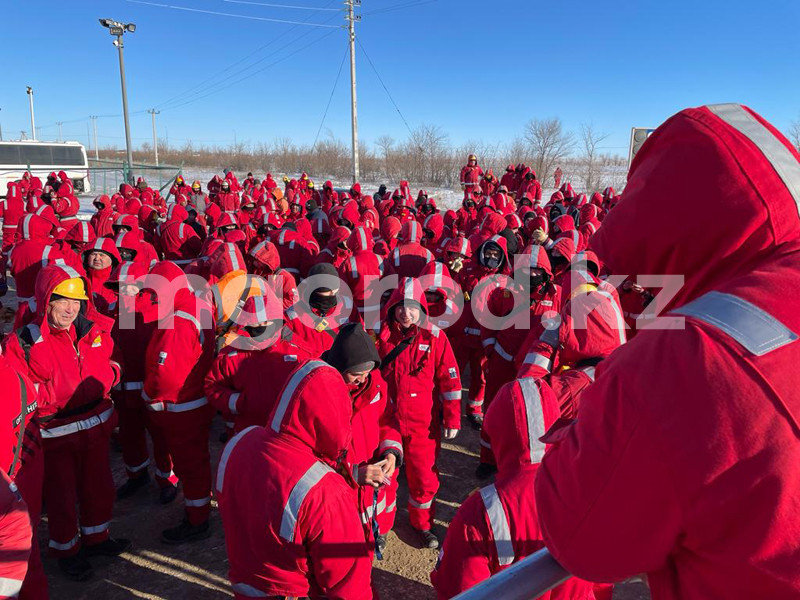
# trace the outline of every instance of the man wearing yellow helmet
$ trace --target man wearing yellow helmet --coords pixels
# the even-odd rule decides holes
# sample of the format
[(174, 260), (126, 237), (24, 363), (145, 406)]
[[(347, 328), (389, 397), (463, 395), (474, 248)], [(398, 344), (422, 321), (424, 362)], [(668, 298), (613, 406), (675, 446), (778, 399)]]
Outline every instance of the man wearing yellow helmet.
[[(68, 578), (82, 582), (92, 575), (92, 566), (88, 559), (95, 556), (117, 556), (127, 548), (130, 541), (110, 538), (109, 531), (115, 492), (109, 459), (110, 436), (115, 424), (114, 411), (109, 395), (111, 387), (119, 382), (121, 369), (114, 359), (116, 354), (110, 332), (114, 322), (97, 312), (89, 295), (86, 279), (68, 265), (52, 264), (41, 269), (36, 280), (36, 314), (31, 322), (9, 337), (6, 349), (9, 360), (20, 372), (28, 374), (39, 390), (36, 414), (39, 419), (44, 457), (43, 499), (48, 509), (49, 549), (51, 554), (59, 558), (59, 567)], [(31, 510), (34, 528), (38, 523), (38, 511)]]
[(469, 154), (467, 165), (466, 165), (461, 169), (460, 180), (463, 191), (470, 192), (474, 189), (479, 189), (481, 179), (484, 175), (484, 172), (478, 164), (477, 157), (473, 154)]

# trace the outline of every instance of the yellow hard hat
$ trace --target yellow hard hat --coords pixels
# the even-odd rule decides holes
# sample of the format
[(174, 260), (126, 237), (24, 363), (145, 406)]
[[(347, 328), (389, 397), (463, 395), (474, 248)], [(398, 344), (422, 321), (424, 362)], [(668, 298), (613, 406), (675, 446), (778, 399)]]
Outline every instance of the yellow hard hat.
[(64, 280), (53, 289), (52, 294), (56, 294), (63, 297), (78, 300), (88, 300), (83, 280), (81, 277)]

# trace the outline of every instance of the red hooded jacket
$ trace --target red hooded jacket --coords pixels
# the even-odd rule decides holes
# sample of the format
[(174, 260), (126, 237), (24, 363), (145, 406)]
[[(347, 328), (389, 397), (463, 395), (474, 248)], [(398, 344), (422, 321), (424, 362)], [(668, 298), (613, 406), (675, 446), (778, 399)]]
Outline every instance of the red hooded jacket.
[[(600, 258), (614, 273), (682, 275), (685, 284), (662, 306), (680, 319), (671, 327), (647, 328), (598, 366), (596, 381), (583, 392), (579, 419), (549, 434), (553, 444), (537, 474), (535, 490), (545, 541), (555, 558), (571, 572), (594, 580), (615, 581), (645, 571), (653, 600), (727, 598), (793, 599), (800, 595), (800, 520), (799, 428), (800, 410), (796, 370), (800, 355), (800, 301), (792, 291), (800, 284), (796, 263), (800, 252), (800, 222), (798, 218), (800, 154), (771, 124), (745, 106), (725, 104), (685, 109), (654, 131), (632, 163), (625, 193), (591, 241)], [(672, 186), (681, 173), (703, 173), (693, 178), (678, 204)], [(686, 206), (691, 206), (692, 218), (686, 219)]]
[(373, 596), (370, 583), (371, 560), (358, 514), (356, 490), (331, 467), (349, 446), (351, 437), (352, 402), (340, 374), (322, 361), (303, 361), (285, 380), (266, 428), (250, 427), (230, 440), (221, 457), (215, 485), (224, 527), (230, 567), (229, 576), (236, 598), (240, 600), (257, 596), (325, 597), (334, 600), (370, 600)]

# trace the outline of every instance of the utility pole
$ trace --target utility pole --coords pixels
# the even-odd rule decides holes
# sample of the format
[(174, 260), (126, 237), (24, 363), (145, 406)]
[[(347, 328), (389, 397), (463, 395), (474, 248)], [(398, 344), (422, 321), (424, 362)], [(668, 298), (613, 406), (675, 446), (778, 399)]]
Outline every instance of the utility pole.
[(156, 126), (155, 115), (160, 113), (160, 111), (156, 111), (155, 108), (146, 111), (151, 114), (152, 120), (153, 139), (153, 143), (155, 155), (155, 165), (159, 166), (157, 139)]
[(27, 89), (27, 93), (29, 97), (30, 112), (31, 126), (31, 139), (35, 142), (37, 138), (36, 135), (35, 124), (34, 111), (33, 92), (32, 87), (26, 85)]
[(133, 160), (128, 112), (127, 92), (124, 65), (123, 46), (123, 36), (125, 32), (133, 33), (136, 29), (135, 23), (123, 23), (107, 19), (100, 19), (101, 25), (109, 29), (110, 34), (116, 37), (112, 44), (118, 48), (121, 85), (126, 142), (128, 169), (128, 178), (132, 184), (134, 180), (133, 171)]
[(352, 132), (352, 149), (353, 183), (357, 182), (359, 178), (359, 161), (358, 138), (357, 113), (356, 75), (355, 52), (355, 22), (361, 20), (361, 15), (354, 15), (354, 7), (361, 5), (361, 0), (345, 0), (348, 12), (346, 18), (349, 23), (350, 67), (351, 77), (351, 110)]
[(63, 141), (62, 130), (62, 128), (63, 122), (59, 122), (55, 123), (57, 124), (59, 130), (59, 134), (58, 141), (61, 142)]
[(99, 160), (99, 148), (98, 144), (97, 125), (97, 116), (91, 116), (90, 118), (93, 124), (94, 138), (94, 142), (95, 160)]

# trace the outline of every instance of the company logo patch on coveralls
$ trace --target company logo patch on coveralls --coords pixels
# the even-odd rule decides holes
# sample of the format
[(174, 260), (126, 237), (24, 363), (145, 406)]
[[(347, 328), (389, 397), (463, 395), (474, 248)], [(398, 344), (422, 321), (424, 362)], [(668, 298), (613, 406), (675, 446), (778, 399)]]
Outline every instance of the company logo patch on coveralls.
[(428, 344), (421, 344), (418, 346), (420, 351), (425, 352), (429, 351), (430, 347)]
[(379, 391), (373, 398), (370, 403), (371, 404), (373, 404), (379, 401), (381, 396), (381, 394)]
[(162, 351), (160, 353), (159, 351), (158, 364), (159, 366), (163, 366), (169, 353)]
[(454, 368), (449, 368), (449, 375), (451, 379), (455, 379), (458, 377), (457, 370), (457, 369), (453, 367)]
[(103, 336), (99, 335), (93, 340), (92, 344), (92, 348), (98, 347), (102, 345), (102, 337)]

